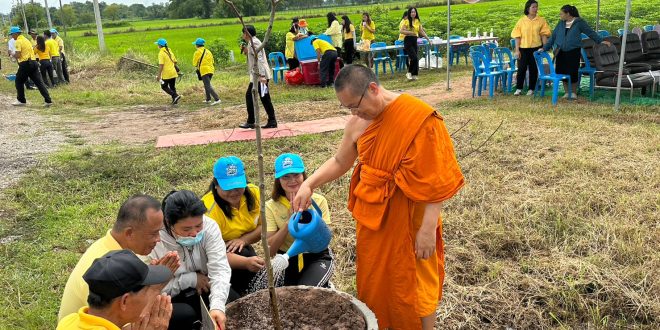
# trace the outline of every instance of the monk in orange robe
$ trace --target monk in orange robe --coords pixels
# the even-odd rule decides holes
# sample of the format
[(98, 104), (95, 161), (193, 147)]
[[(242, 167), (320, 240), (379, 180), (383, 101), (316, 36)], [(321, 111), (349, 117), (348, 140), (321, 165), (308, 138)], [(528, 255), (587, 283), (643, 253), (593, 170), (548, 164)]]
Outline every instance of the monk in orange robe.
[(294, 199), (293, 208), (300, 210), (308, 206), (313, 190), (321, 185), (336, 179), (349, 171), (358, 158), (351, 180), (348, 206), (357, 222), (357, 284), (358, 298), (367, 304), (376, 315), (380, 328), (401, 329), (434, 329), (437, 304), (441, 298), (444, 275), (444, 257), (442, 236), (441, 203), (456, 194), (465, 182), (455, 156), (452, 143), (441, 116), (429, 105), (409, 95), (393, 93), (380, 86), (372, 70), (360, 65), (348, 65), (341, 70), (335, 81), (335, 90), (340, 103), (350, 109), (354, 116), (347, 123), (342, 141), (336, 154), (303, 183)]

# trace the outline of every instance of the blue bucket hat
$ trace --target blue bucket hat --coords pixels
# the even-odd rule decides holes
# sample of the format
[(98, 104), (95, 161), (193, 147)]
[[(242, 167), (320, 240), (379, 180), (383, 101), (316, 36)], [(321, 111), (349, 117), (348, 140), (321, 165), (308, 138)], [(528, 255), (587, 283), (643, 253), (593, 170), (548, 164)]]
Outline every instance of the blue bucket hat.
[(293, 173), (297, 174), (305, 172), (305, 167), (303, 161), (299, 155), (290, 153), (287, 153), (279, 155), (275, 161), (275, 178), (278, 179), (285, 175)]
[(198, 38), (191, 44), (198, 46), (203, 46), (205, 44), (205, 40), (202, 38)]
[(213, 169), (213, 174), (221, 188), (225, 191), (240, 188), (244, 188), (247, 186), (247, 182), (243, 162), (238, 157), (232, 156), (219, 158), (216, 162)]
[(159, 39), (154, 43), (158, 45), (159, 46), (163, 46), (161, 47), (167, 46), (167, 42), (166, 39), (162, 38)]
[(9, 34), (21, 33), (22, 32), (20, 27), (16, 26), (12, 26), (10, 29)]
[(58, 34), (58, 31), (54, 28), (53, 28), (49, 30), (51, 31), (49, 32), (53, 33)]

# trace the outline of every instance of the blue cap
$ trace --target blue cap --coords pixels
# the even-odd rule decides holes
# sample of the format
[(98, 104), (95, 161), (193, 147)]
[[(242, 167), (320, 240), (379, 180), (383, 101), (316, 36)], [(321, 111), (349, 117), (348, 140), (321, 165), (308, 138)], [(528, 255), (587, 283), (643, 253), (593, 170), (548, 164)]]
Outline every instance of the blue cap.
[(287, 153), (279, 155), (275, 161), (275, 178), (278, 179), (285, 175), (293, 173), (297, 174), (305, 172), (305, 167), (303, 161), (299, 155), (290, 153)]
[(167, 45), (167, 43), (166, 39), (162, 38), (158, 39), (155, 43), (156, 44), (163, 47)]
[(216, 162), (213, 169), (213, 174), (218, 183), (223, 190), (230, 190), (240, 188), (245, 188), (247, 185), (243, 162), (238, 157), (232, 156), (219, 158)]
[(49, 32), (53, 33), (58, 34), (58, 31), (54, 28), (53, 28), (49, 30), (51, 31)]
[(21, 28), (17, 26), (12, 26), (10, 29), (9, 34), (20, 33), (21, 33)]
[(193, 44), (193, 45), (202, 46), (205, 44), (205, 40), (202, 38), (197, 38)]

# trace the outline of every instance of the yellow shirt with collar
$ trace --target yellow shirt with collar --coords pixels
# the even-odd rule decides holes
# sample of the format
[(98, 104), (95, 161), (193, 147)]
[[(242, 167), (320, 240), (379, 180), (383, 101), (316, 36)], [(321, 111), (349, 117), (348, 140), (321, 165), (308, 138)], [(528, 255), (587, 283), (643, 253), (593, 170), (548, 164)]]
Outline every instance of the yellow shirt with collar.
[(51, 58), (50, 53), (48, 47), (45, 48), (43, 52), (41, 51), (35, 46), (33, 49), (35, 54), (38, 58), (40, 60), (50, 60)]
[(331, 50), (336, 52), (336, 48), (331, 44), (324, 40), (318, 39), (317, 39), (312, 42), (312, 45), (315, 50), (319, 50), (321, 54), (323, 54), (327, 51)]
[(71, 273), (67, 281), (62, 298), (58, 317), (61, 321), (65, 316), (75, 313), (82, 307), (87, 306), (87, 299), (89, 292), (89, 287), (82, 277), (89, 268), (95, 259), (99, 258), (111, 251), (123, 249), (112, 235), (109, 229), (105, 236), (96, 241), (85, 251)]
[(59, 47), (55, 39), (49, 39), (45, 41), (46, 47), (51, 57), (58, 57), (60, 56)]
[(364, 26), (360, 25), (362, 30), (361, 39), (364, 40), (374, 40), (375, 38), (375, 24), (372, 20), (369, 26), (373, 31), (374, 29), (374, 33), (373, 33), (365, 28)]
[(60, 48), (59, 48), (63, 54), (64, 52), (64, 42), (62, 38), (58, 35), (57, 35), (55, 39), (57, 43)]
[[(200, 74), (203, 76), (209, 74), (213, 74), (215, 71), (213, 54), (209, 50), (204, 47), (198, 47), (194, 54), (192, 64), (197, 68), (199, 65)], [(201, 57), (203, 53), (203, 58)], [(201, 63), (199, 62), (201, 58)], [(203, 51), (206, 50), (206, 52)]]
[(538, 48), (544, 45), (543, 44), (541, 36), (551, 37), (552, 31), (544, 18), (537, 16), (531, 20), (526, 16), (524, 16), (519, 19), (511, 33), (511, 38), (521, 38), (519, 48)]
[[(416, 33), (415, 34), (415, 36), (419, 37), (419, 33), (421, 25), (421, 23), (419, 19), (415, 19), (413, 22), (413, 25), (412, 32)], [(412, 30), (410, 28), (410, 24), (408, 19), (403, 19), (401, 24), (399, 25), (402, 27), (408, 30)]]
[(350, 24), (349, 28), (349, 32), (345, 32), (347, 31), (342, 27), (343, 34), (344, 36), (344, 40), (353, 39), (353, 36), (355, 29), (353, 24)]
[(77, 313), (70, 314), (62, 319), (55, 330), (120, 330), (120, 328), (111, 322), (103, 318), (88, 314), (89, 307), (81, 307)]
[(159, 52), (158, 59), (158, 64), (163, 65), (163, 69), (161, 75), (161, 79), (165, 80), (168, 79), (177, 78), (178, 74), (176, 71), (175, 66), (176, 58), (174, 54), (170, 48), (169, 51), (169, 55), (166, 47), (161, 47)]
[(32, 45), (29, 40), (22, 35), (19, 35), (15, 42), (15, 48), (18, 53), (20, 50), (20, 56), (17, 60), (18, 63), (33, 59), (35, 58)]
[[(287, 226), (290, 218), (290, 213), (289, 211), (291, 207), (290, 202), (285, 197), (281, 197), (276, 201), (271, 199), (266, 202), (266, 210), (267, 232), (277, 232), (278, 230)], [(312, 198), (322, 211), (322, 218), (326, 224), (331, 224), (331, 217), (327, 201), (325, 197), (319, 194), (313, 193)], [(288, 234), (281, 246), (280, 245), (279, 250), (286, 252), (290, 247), (294, 240), (292, 236)]]
[(212, 192), (209, 192), (201, 198), (207, 209), (206, 215), (218, 223), (224, 240), (228, 241), (239, 238), (245, 234), (256, 229), (260, 222), (260, 194), (259, 189), (256, 185), (248, 184), (248, 188), (254, 197), (255, 206), (253, 210), (249, 211), (245, 196), (241, 197), (240, 205), (238, 209), (232, 207), (232, 213), (233, 217), (229, 219), (215, 202)]

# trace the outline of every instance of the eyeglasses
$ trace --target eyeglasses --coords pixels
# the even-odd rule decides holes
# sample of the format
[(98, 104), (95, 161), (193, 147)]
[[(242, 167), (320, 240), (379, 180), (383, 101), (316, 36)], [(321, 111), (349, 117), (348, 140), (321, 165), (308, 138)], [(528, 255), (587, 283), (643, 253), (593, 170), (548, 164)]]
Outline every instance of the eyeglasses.
[(345, 106), (340, 104), (340, 107), (348, 109), (352, 111), (359, 109), (359, 108), (364, 97), (369, 87), (370, 83), (364, 88), (364, 90), (362, 94), (357, 105), (353, 107), (349, 106)]

